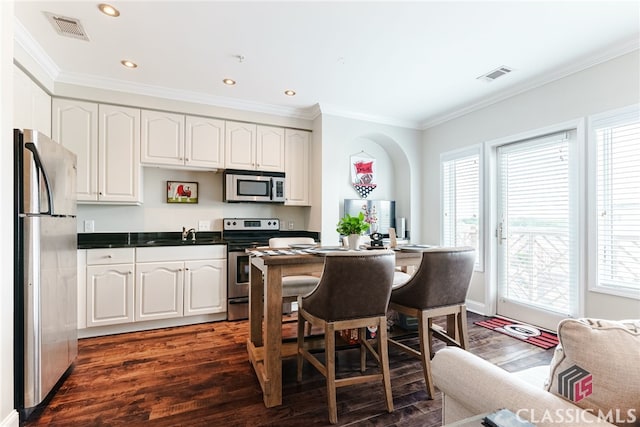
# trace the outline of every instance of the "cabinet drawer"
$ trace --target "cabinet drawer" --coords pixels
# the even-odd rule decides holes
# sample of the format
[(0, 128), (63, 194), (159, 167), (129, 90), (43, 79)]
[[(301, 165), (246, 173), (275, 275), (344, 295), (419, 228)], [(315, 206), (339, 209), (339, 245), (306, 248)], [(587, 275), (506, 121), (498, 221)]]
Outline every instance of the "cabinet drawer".
[(135, 251), (134, 248), (111, 248), (107, 249), (91, 249), (87, 250), (87, 265), (97, 265), (133, 263), (135, 258), (134, 255)]
[(153, 247), (140, 247), (136, 249), (136, 262), (151, 262), (195, 260), (204, 259), (215, 259), (226, 258), (226, 245), (197, 245), (195, 246), (175, 246)]

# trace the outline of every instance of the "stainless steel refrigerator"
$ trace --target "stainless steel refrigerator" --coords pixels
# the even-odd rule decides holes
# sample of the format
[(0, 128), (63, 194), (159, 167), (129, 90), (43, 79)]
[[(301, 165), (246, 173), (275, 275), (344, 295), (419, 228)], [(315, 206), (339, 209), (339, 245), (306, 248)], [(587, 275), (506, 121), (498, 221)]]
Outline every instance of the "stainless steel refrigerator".
[(32, 130), (14, 129), (14, 235), (14, 268), (15, 404), (22, 418), (27, 418), (46, 398), (70, 368), (77, 355), (77, 244), (76, 211), (76, 155), (42, 134)]

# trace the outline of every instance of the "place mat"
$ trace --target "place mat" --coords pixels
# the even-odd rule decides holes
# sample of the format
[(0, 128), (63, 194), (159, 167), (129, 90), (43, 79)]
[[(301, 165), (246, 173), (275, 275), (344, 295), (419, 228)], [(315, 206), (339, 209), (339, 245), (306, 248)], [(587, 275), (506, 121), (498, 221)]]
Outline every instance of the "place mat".
[(496, 317), (493, 317), (487, 320), (474, 322), (474, 324), (508, 335), (544, 349), (549, 349), (557, 346), (559, 342), (556, 334), (543, 331), (533, 326), (516, 322), (509, 320)]
[(289, 255), (314, 254), (313, 249), (303, 249), (305, 250), (293, 249), (289, 250), (285, 249), (280, 249), (276, 250), (252, 250), (248, 251), (249, 254), (255, 256), (259, 257), (267, 255), (268, 256)]

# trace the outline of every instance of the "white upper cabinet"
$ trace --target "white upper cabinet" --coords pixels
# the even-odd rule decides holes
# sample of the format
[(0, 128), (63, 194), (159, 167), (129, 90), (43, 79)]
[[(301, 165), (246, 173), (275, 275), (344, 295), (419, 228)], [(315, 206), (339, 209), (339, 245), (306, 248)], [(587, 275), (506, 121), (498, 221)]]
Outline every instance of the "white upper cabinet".
[(225, 168), (232, 169), (269, 171), (284, 172), (284, 129), (280, 128), (246, 123), (226, 121)]
[(51, 97), (33, 81), (21, 69), (14, 65), (13, 82), (14, 87), (13, 106), (13, 128), (33, 129), (51, 137)]
[(52, 104), (52, 133), (53, 139), (61, 144), (77, 155), (77, 201), (98, 201), (98, 105), (94, 103), (79, 101), (54, 98)]
[(222, 120), (191, 116), (186, 116), (185, 162), (185, 165), (193, 167), (212, 168), (224, 168), (225, 130), (225, 122)]
[(165, 166), (183, 166), (200, 169), (216, 169), (224, 167), (224, 120), (197, 117), (171, 113), (146, 110), (142, 110), (141, 117), (142, 121), (141, 144), (141, 161), (142, 165)]
[(225, 135), (225, 168), (233, 169), (256, 170), (256, 124), (227, 121)]
[(126, 204), (138, 204), (143, 200), (140, 188), (140, 110), (127, 107), (97, 104), (89, 102), (54, 98), (52, 104), (52, 129), (53, 139), (77, 154), (77, 202), (112, 202)]
[(284, 163), (285, 153), (285, 130), (282, 128), (258, 125), (257, 126), (256, 151), (256, 170), (283, 172), (285, 171)]
[(140, 110), (127, 107), (99, 104), (99, 142), (98, 147), (99, 153), (98, 200), (112, 202), (131, 202), (136, 203), (141, 202), (142, 198), (140, 187)]
[(285, 129), (285, 178), (286, 180), (285, 191), (286, 196), (285, 205), (307, 206), (310, 204), (309, 196), (310, 176), (310, 142), (311, 144), (310, 132), (290, 129)]
[(185, 115), (147, 110), (141, 110), (141, 155), (140, 159), (142, 164), (162, 165), (184, 165), (184, 141)]

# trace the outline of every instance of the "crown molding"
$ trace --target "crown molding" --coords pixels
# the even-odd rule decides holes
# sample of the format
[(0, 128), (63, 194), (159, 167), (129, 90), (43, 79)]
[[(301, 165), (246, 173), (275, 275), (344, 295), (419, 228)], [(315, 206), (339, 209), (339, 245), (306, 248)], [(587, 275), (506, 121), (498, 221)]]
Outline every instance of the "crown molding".
[(56, 80), (60, 74), (60, 70), (56, 63), (51, 58), (42, 48), (26, 29), (20, 21), (14, 15), (14, 42), (37, 63), (51, 81), (56, 81)]
[(535, 79), (530, 80), (473, 104), (449, 112), (441, 115), (437, 115), (424, 121), (420, 125), (420, 129), (424, 130), (457, 118), (489, 106), (528, 91), (576, 73), (605, 62), (640, 49), (640, 40), (636, 38), (632, 38), (612, 46), (604, 52), (600, 52), (586, 57), (582, 60)]
[(154, 97), (202, 104), (226, 108), (281, 116), (311, 120), (312, 118), (308, 108), (288, 107), (251, 101), (211, 95), (198, 92), (179, 90), (165, 87), (129, 82), (121, 80), (75, 73), (66, 73), (62, 72), (56, 82), (77, 85), (100, 89), (123, 92)]
[(394, 118), (373, 115), (347, 110), (335, 105), (327, 104), (320, 105), (321, 113), (346, 118), (371, 122), (386, 125), (411, 129), (421, 130), (419, 122)]

